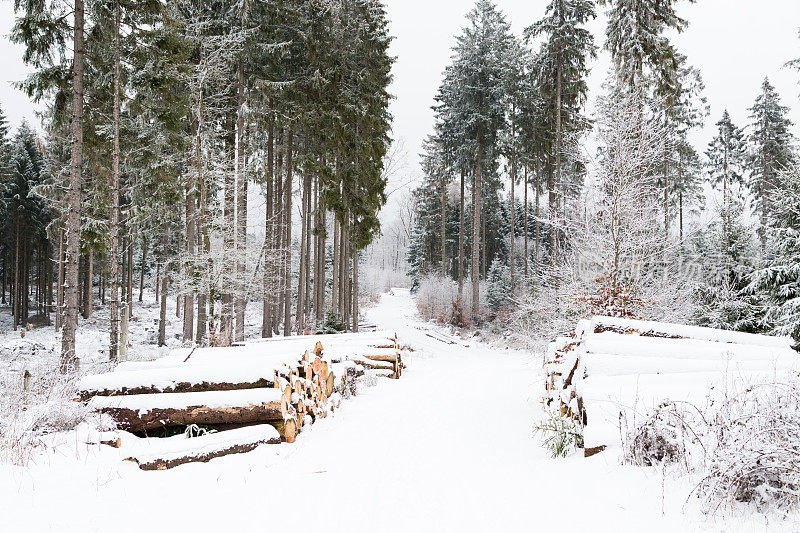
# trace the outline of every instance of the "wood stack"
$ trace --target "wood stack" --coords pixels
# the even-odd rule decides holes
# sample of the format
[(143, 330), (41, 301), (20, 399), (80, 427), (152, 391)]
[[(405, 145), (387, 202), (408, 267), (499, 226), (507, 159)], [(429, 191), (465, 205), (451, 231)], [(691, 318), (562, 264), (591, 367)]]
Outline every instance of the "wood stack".
[[(371, 335), (368, 342), (348, 342), (341, 345), (356, 345), (356, 349), (334, 349), (326, 354), (321, 341), (300, 356), (292, 355), (297, 337), (284, 346), (277, 343), (261, 343), (233, 348), (202, 348), (185, 356), (180, 351), (157, 361), (121, 363), (113, 373), (85, 377), (80, 384), (78, 400), (86, 402), (96, 411), (112, 417), (120, 429), (141, 436), (172, 436), (164, 439), (150, 439), (146, 456), (130, 456), (143, 469), (164, 469), (190, 462), (207, 461), (215, 457), (248, 451), (263, 443), (294, 442), (299, 432), (335, 411), (343, 399), (353, 392), (360, 377), (370, 374), (399, 379), (404, 368), (399, 341), (395, 336), (376, 339)], [(174, 436), (194, 426), (215, 432), (183, 441), (185, 453), (181, 454), (181, 438)], [(151, 441), (163, 441), (163, 458)]]
[(768, 378), (776, 372), (800, 368), (800, 362), (789, 338), (772, 337), (675, 324), (610, 317), (595, 317), (580, 322), (572, 336), (559, 338), (548, 346), (545, 358), (545, 404), (576, 423), (583, 436), (585, 457), (591, 456), (619, 443), (621, 436), (645, 414), (668, 402), (676, 401), (703, 404), (719, 391), (731, 390), (733, 380), (743, 377), (749, 379)]

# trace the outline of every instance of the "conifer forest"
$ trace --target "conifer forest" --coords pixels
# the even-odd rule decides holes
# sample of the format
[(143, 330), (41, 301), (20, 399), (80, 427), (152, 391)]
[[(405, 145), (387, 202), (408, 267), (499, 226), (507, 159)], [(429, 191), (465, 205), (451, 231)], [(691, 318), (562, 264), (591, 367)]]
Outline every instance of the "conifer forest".
[[(265, 527), (363, 531), (796, 531), (800, 518), (800, 6), (785, 0), (453, 0), (11, 0), (0, 4), (0, 274), (0, 531), (254, 530)], [(569, 502), (579, 513), (558, 512), (552, 502)], [(486, 385), (497, 379), (503, 392), (490, 398)]]

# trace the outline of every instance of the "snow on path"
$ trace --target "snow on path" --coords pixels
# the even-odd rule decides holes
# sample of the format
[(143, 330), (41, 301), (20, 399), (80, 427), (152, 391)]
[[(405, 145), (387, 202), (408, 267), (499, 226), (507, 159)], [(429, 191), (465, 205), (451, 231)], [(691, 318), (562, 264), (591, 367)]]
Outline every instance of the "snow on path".
[(549, 459), (531, 431), (540, 414), (541, 355), (481, 346), (448, 345), (424, 335), (426, 326), (415, 317), (414, 303), (407, 291), (396, 289), (366, 314), (377, 326), (399, 332), (402, 340), (417, 347), (401, 380), (383, 380), (342, 404), (343, 408), (302, 434), (294, 445), (263, 446), (248, 454), (220, 458), (206, 464), (188, 464), (166, 472), (140, 472), (134, 465), (120, 462), (117, 450), (77, 451), (67, 445), (25, 470), (0, 467), (0, 531), (169, 531), (288, 531), (377, 532), (448, 531), (649, 531), (731, 530), (730, 524), (703, 522), (683, 504), (690, 488), (668, 478), (662, 517), (661, 476), (654, 470), (621, 467), (616, 457)]

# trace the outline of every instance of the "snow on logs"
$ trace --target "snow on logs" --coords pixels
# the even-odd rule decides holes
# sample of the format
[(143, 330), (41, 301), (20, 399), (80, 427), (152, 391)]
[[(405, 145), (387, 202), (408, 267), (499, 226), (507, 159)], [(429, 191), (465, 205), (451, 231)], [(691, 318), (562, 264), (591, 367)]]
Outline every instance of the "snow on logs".
[[(145, 470), (167, 469), (190, 462), (204, 462), (219, 456), (246, 452), (264, 443), (294, 442), (299, 432), (338, 408), (342, 398), (354, 393), (358, 378), (369, 374), (398, 379), (404, 367), (398, 337), (377, 332), (371, 333), (324, 336), (310, 350), (302, 352), (318, 337), (293, 337), (284, 342), (258, 342), (233, 348), (206, 348), (194, 350), (176, 350), (168, 356), (154, 361), (121, 363), (114, 372), (83, 377), (79, 385), (79, 400), (86, 402), (93, 410), (111, 417), (122, 430), (145, 436), (154, 431), (171, 437), (135, 440), (148, 443), (146, 452), (134, 454), (130, 459)], [(207, 429), (202, 436), (187, 438), (178, 434), (190, 427)], [(323, 349), (322, 339), (331, 348)]]
[(792, 348), (791, 339), (656, 322), (608, 317), (595, 317), (581, 322), (571, 336), (559, 338), (548, 346), (545, 358), (546, 382), (545, 402), (562, 416), (574, 420), (583, 430), (585, 456), (590, 456), (620, 442), (621, 425), (633, 423), (641, 413), (650, 411), (666, 401), (679, 401), (702, 405), (714, 395), (730, 388), (734, 381), (750, 381), (774, 377), (775, 373), (797, 371), (800, 367), (800, 357)]

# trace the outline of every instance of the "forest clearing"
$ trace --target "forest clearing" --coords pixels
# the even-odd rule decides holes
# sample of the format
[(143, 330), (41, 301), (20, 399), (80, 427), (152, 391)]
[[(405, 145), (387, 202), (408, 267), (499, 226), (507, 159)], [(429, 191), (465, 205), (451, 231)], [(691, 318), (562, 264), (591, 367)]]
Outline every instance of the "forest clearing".
[(735, 0), (195, 0), (17, 0), (0, 3), (0, 448), (0, 531), (70, 531), (323, 529), (331, 531), (800, 531), (800, 40), (800, 3)]

